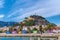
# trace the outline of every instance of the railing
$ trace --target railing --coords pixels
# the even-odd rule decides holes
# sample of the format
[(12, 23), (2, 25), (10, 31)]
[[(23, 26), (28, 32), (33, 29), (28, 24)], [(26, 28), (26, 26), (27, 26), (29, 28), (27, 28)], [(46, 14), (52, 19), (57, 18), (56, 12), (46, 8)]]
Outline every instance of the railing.
[[(58, 37), (60, 34), (0, 34), (0, 40), (58, 40)], [(59, 40), (60, 40), (60, 39), (59, 38)]]

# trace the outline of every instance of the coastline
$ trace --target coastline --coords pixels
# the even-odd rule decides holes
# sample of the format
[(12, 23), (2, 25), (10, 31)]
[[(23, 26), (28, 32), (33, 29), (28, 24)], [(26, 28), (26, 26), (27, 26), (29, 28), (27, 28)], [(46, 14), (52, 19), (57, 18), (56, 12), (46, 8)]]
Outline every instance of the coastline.
[(0, 34), (0, 39), (3, 40), (36, 40), (34, 39), (38, 40), (42, 40), (40, 39), (46, 40), (44, 39), (48, 40), (46, 39), (53, 40), (60, 40), (60, 33), (53, 33), (55, 34), (51, 33), (44, 33), (42, 34)]
[(44, 36), (48, 37), (46, 36), (53, 37), (51, 36), (56, 37), (60, 36), (60, 33), (49, 33), (37, 34), (10, 34), (0, 33), (0, 37), (19, 37), (20, 36), (25, 37), (29, 37), (27, 36), (32, 37), (34, 36), (39, 37), (46, 37)]

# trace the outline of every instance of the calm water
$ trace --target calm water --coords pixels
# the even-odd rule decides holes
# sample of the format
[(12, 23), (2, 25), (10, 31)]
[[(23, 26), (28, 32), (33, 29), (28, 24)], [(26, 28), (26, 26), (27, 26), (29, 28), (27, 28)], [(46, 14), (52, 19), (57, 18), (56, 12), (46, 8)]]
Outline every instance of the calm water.
[[(30, 39), (30, 37), (1, 37), (0, 36), (0, 40), (39, 40), (37, 39), (39, 38), (37, 37), (31, 37), (33, 39)], [(42, 38), (44, 39), (42, 40), (57, 40), (57, 38), (52, 38), (48, 39), (44, 38), (46, 39)], [(38, 39), (40, 40), (41, 40), (43, 39)]]
[(0, 37), (0, 40), (29, 40), (29, 37)]

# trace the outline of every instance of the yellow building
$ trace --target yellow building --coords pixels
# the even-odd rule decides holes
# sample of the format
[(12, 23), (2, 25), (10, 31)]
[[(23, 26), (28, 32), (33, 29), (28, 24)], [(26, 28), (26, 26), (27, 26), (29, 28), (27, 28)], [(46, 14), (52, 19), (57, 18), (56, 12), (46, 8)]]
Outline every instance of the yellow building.
[(34, 20), (34, 18), (30, 17), (27, 19), (26, 18), (27, 21)]

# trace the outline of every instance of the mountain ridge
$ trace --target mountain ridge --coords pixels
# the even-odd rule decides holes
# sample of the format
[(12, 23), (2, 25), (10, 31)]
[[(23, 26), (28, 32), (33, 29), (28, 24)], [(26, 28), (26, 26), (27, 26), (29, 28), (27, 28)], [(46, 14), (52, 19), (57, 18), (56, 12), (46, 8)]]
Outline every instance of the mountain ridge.
[(4, 27), (5, 26), (9, 27), (10, 26), (14, 26), (19, 25), (20, 27), (21, 23), (25, 23), (23, 25), (29, 26), (38, 25), (47, 25), (51, 23), (52, 24), (55, 26), (57, 25), (46, 20), (47, 19), (41, 16), (35, 15), (31, 15), (30, 17), (26, 17), (25, 20), (24, 20), (21, 22), (6, 22), (0, 21), (0, 27)]

